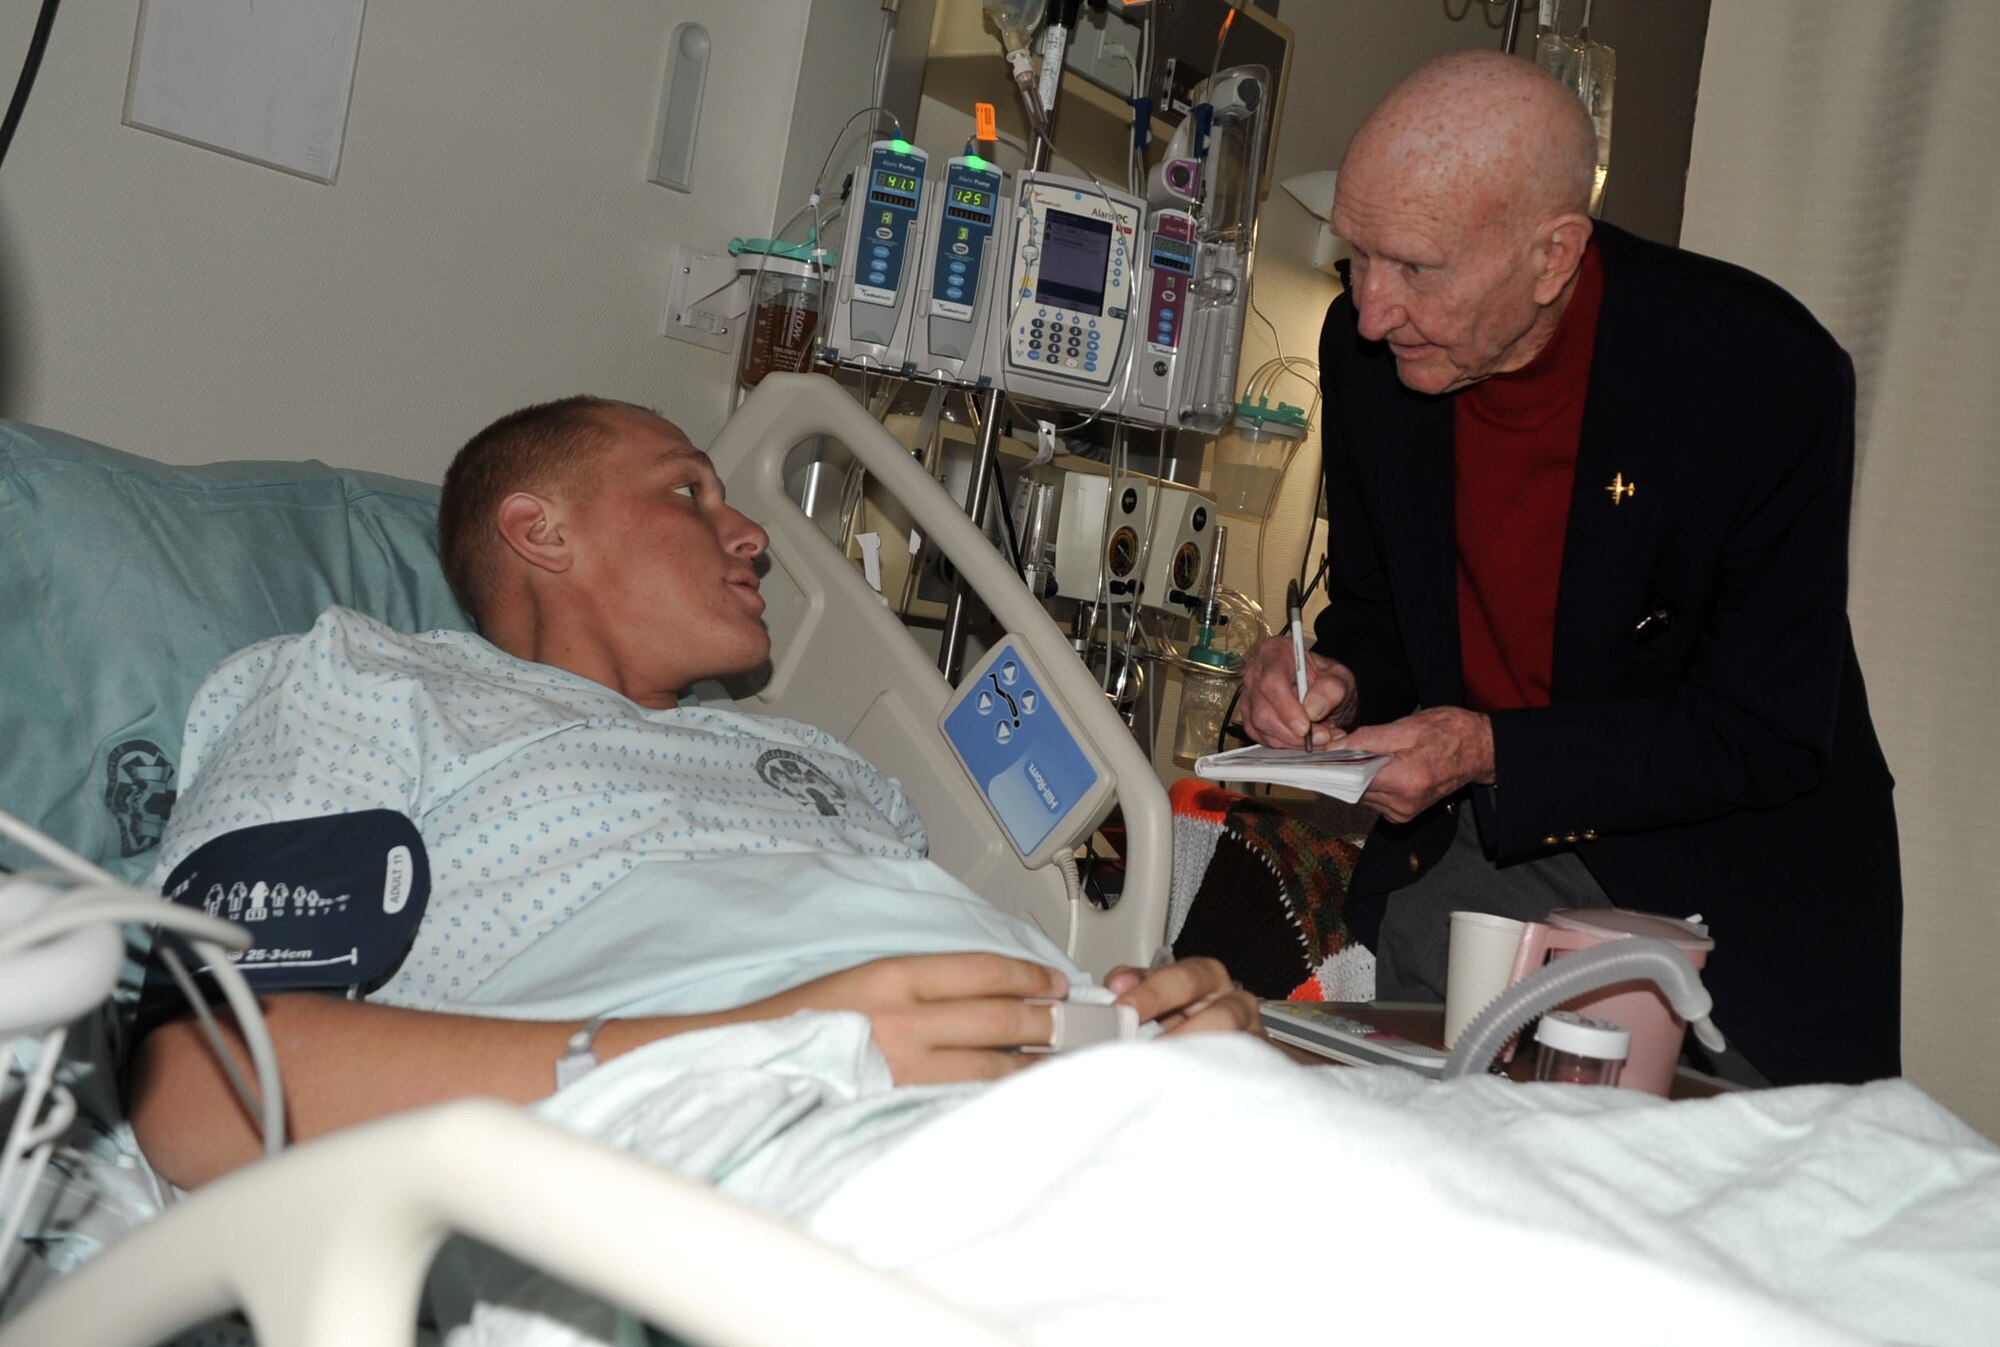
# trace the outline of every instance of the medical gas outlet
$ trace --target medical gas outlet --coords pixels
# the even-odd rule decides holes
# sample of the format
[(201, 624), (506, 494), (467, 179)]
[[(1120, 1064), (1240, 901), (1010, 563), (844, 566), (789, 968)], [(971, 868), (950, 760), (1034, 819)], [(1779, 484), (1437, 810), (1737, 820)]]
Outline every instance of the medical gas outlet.
[(1043, 468), (1037, 472), (1058, 476), (1059, 506), (1054, 526), (1055, 552), (1053, 569), (1056, 595), (1084, 603), (1102, 601), (1115, 609), (1132, 603), (1184, 616), (1197, 605), (1215, 534), (1214, 502), (1187, 487), (1138, 476), (1120, 477), (1107, 517), (1106, 501), (1112, 485), (1108, 476), (1093, 472)]

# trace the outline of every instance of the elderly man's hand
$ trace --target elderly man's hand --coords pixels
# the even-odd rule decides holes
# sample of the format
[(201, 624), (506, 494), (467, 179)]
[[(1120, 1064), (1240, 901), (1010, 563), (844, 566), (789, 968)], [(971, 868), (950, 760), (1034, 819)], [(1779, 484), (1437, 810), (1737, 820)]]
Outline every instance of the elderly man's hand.
[(1376, 776), (1360, 802), (1394, 822), (1403, 823), (1469, 784), (1491, 784), (1494, 780), (1494, 750), (1490, 717), (1458, 707), (1428, 708), (1385, 725), (1362, 727), (1347, 736), (1346, 747), (1393, 756)]
[(1168, 1033), (1221, 1032), (1240, 1031), (1263, 1035), (1256, 997), (1234, 984), (1222, 963), (1210, 958), (1191, 958), (1149, 971), (1119, 966), (1106, 977), (1105, 986), (1116, 994), (1120, 1003), (1134, 1006), (1142, 1022), (1159, 1022)]
[(1308, 688), (1302, 704), (1297, 692), (1294, 648), (1289, 636), (1273, 636), (1261, 643), (1244, 669), (1239, 715), (1252, 740), (1278, 749), (1323, 748), (1342, 738), (1344, 724), (1351, 722), (1356, 698), (1354, 676), (1343, 664), (1308, 651), (1306, 657)]

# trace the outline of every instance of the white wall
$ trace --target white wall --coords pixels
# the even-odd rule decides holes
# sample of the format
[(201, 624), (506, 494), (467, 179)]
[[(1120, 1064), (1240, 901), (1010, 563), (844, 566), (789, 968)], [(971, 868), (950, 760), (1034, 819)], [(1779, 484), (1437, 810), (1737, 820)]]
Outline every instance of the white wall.
[[(139, 0), (95, 0), (61, 8), (37, 87), (0, 178), (0, 415), (46, 424), (133, 451), (182, 463), (233, 457), (311, 457), (436, 480), (456, 446), (492, 417), (529, 402), (585, 390), (653, 405), (703, 439), (723, 421), (730, 357), (658, 336), (674, 243), (718, 248), (733, 235), (767, 233), (773, 221), (811, 0), (435, 0), (368, 4), (337, 184), (320, 185), (120, 124)], [(692, 196), (644, 180), (670, 33), (688, 19), (704, 22), (714, 40)], [(34, 4), (0, 5), (0, 73), (10, 82), (33, 25)], [(869, 49), (881, 20), (873, 0), (840, 0), (867, 17)], [(848, 106), (865, 106), (872, 71), (858, 69)]]

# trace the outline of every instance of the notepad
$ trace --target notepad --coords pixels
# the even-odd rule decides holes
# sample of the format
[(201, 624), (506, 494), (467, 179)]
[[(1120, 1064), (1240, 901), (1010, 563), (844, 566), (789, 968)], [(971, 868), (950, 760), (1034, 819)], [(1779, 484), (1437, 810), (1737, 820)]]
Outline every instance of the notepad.
[(1345, 748), (1289, 750), (1253, 745), (1240, 749), (1203, 756), (1195, 762), (1196, 775), (1208, 780), (1265, 783), (1288, 786), (1320, 793), (1351, 804), (1358, 801), (1381, 768), (1391, 760), (1389, 756)]

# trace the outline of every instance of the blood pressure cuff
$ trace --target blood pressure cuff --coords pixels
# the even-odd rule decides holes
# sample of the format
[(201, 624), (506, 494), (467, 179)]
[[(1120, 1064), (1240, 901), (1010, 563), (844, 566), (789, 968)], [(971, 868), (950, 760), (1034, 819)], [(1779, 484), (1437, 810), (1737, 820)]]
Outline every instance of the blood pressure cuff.
[[(230, 955), (255, 995), (316, 990), (362, 996), (392, 976), (413, 944), (432, 883), (425, 846), (411, 819), (395, 810), (377, 809), (348, 814), (259, 825), (226, 833), (197, 849), (170, 874), (164, 887), (167, 900), (243, 927), (254, 939), (251, 948)], [(185, 996), (158, 956), (160, 947), (173, 948), (212, 1004), (221, 997), (218, 987), (182, 936), (160, 929), (135, 1013), (135, 1040), (188, 1010)]]

